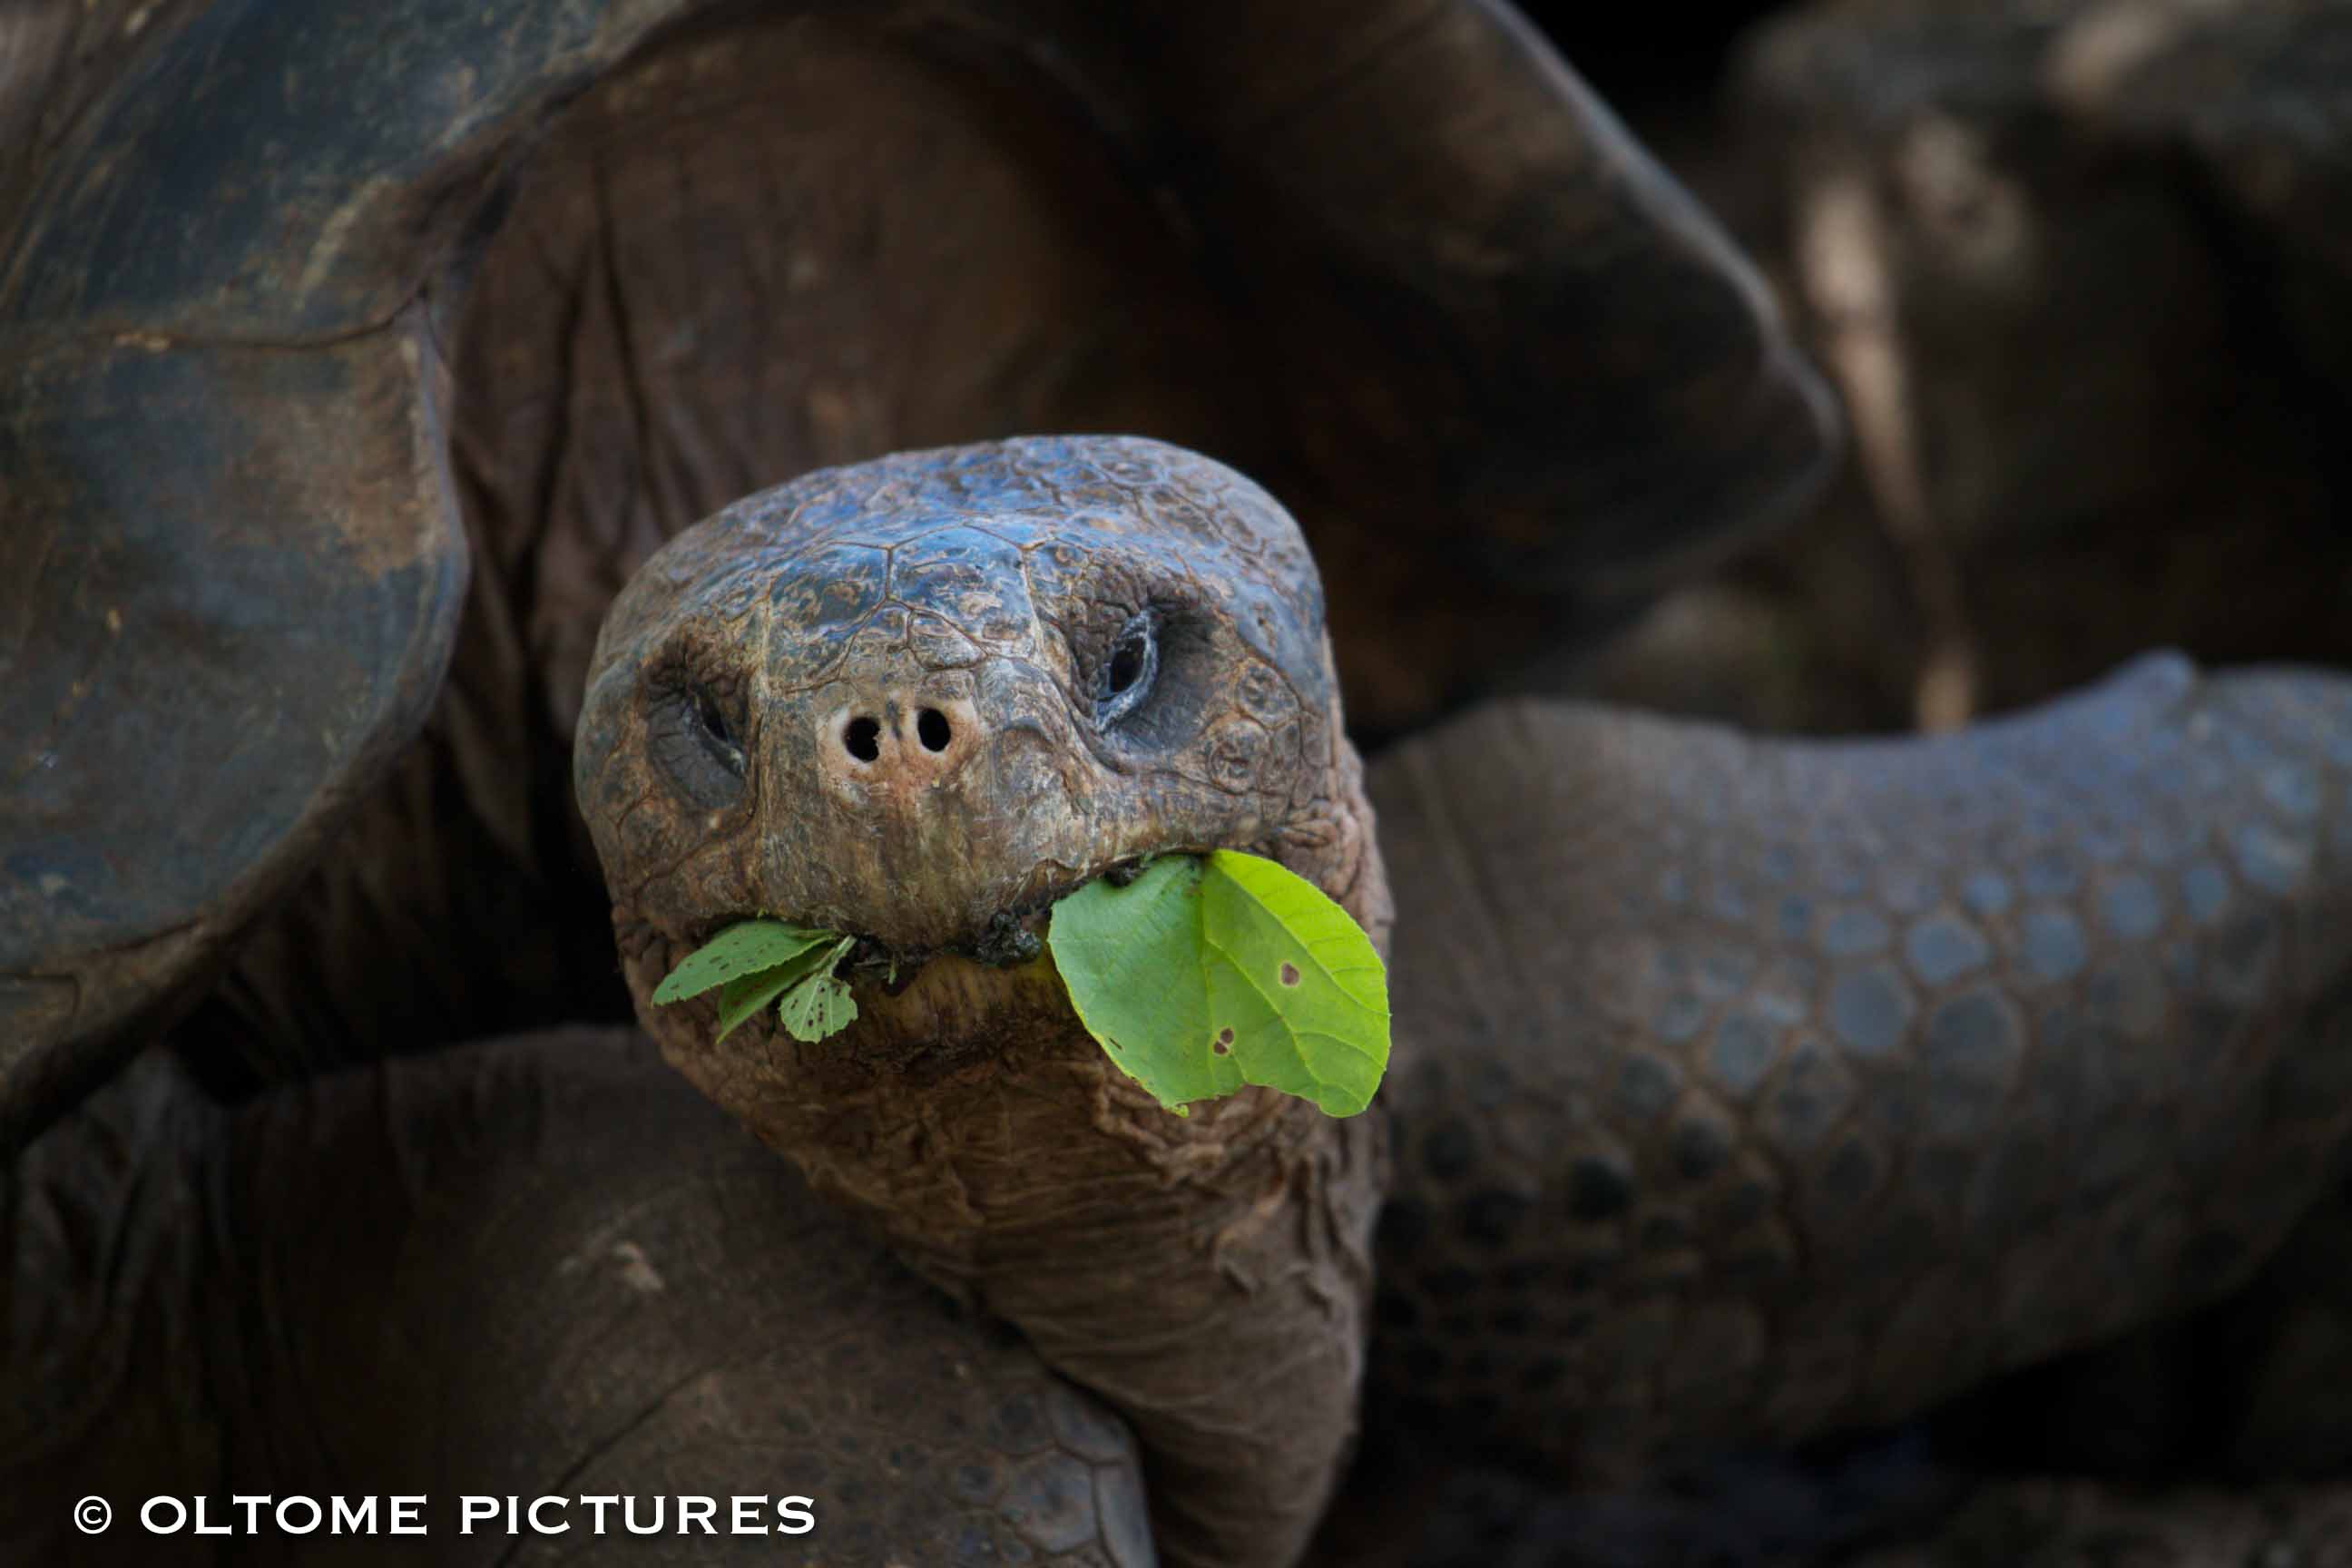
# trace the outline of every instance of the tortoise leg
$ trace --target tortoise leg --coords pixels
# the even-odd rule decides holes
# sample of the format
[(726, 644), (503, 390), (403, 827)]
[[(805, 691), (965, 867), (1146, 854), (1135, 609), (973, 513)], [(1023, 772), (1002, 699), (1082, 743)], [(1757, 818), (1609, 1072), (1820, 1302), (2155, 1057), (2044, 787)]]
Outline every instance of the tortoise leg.
[(1392, 969), (1400, 1058), (1390, 1082), (1401, 1174), (1380, 1244), (1385, 1305), (1372, 1384), (1427, 1427), (1548, 1457), (1597, 1480), (1712, 1450), (1895, 1419), (1986, 1377), (2216, 1297), (2244, 1279), (2341, 1173), (2352, 1095), (2352, 679), (2300, 671), (2201, 677), (2179, 658), (2153, 658), (2092, 691), (1951, 736), (1886, 742), (1783, 742), (1574, 705), (1496, 705), (1407, 744), (1374, 764), (1371, 787), (1399, 911)]
[[(635, 1498), (639, 1527), (664, 1497), (666, 1549), (694, 1562), (1152, 1563), (1139, 1480), (1124, 1427), (1050, 1374), (1010, 1335), (963, 1318), (811, 1198), (793, 1175), (629, 1035), (576, 1032), (522, 1038), (320, 1080), (232, 1114), (204, 1102), (156, 1056), (35, 1144), (8, 1180), (7, 1286), (12, 1429), (0, 1433), (0, 1556), (41, 1563), (213, 1561), (215, 1540), (144, 1534), (136, 1511), (149, 1496), (207, 1494), (217, 1522), (233, 1495), (423, 1497), (434, 1562), (642, 1561), (648, 1547), (613, 1504), (599, 1535), (593, 1497)], [(236, 1543), (238, 1562), (273, 1563), (321, 1554), (315, 1539), (272, 1533)], [(412, 1558), (418, 1544), (384, 1534), (334, 1542), (337, 1562)], [(568, 1499), (540, 1512), (561, 1534), (509, 1533), (503, 1500)], [(86, 1494), (110, 1499), (116, 1521), (101, 1537), (78, 1534), (68, 1511)], [(716, 1499), (716, 1534), (681, 1530), (680, 1498)], [(462, 1533), (465, 1494), (498, 1499), (499, 1516)], [(734, 1534), (736, 1497), (761, 1499), (740, 1519), (771, 1532)]]

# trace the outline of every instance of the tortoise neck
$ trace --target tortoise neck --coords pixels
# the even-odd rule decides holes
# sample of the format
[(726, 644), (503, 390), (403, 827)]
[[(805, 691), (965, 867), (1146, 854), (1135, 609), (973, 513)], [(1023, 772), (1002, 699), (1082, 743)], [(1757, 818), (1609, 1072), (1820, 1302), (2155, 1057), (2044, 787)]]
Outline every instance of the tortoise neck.
[(956, 992), (985, 982), (996, 987), (995, 1016), (1023, 1020), (950, 1060), (881, 1065), (860, 1052), (714, 1052), (681, 1030), (663, 1043), (671, 1062), (806, 1172), (813, 1186), (867, 1218), (912, 1268), (958, 1299), (1013, 1324), (1055, 1369), (1112, 1403), (1130, 1422), (1145, 1455), (1163, 1563), (1278, 1568), (1297, 1558), (1327, 1500), (1352, 1433), (1369, 1321), (1371, 1232), (1382, 1184), (1377, 1113), (1335, 1121), (1307, 1102), (1255, 1087), (1176, 1117), (1120, 1072), (1071, 1015), (1048, 966), (992, 972), (953, 959), (896, 998), (894, 1018), (953, 1009)]
[[(1013, 1323), (1055, 1370), (1113, 1403), (1134, 1426), (1152, 1483), (1156, 1538), (1169, 1567), (1286, 1568), (1302, 1553), (1350, 1446), (1369, 1323), (1371, 1233), (1384, 1182), (1380, 1112), (1336, 1121), (1307, 1103), (1257, 1086), (1173, 1115), (1117, 1068), (1080, 1023), (1053, 967), (1042, 961), (1003, 970), (952, 955), (931, 959), (898, 994), (876, 999), (849, 1031), (811, 1047), (768, 1029), (763, 1049), (740, 1033), (720, 1047), (693, 1015), (644, 1004), (676, 956), (664, 941), (622, 919), (624, 961), (644, 1019), (676, 1068), (806, 1172), (813, 1186), (866, 1217), (914, 1268), (959, 1299)], [(1354, 752), (1339, 740), (1324, 796), (1268, 847), (1339, 901), (1384, 951), (1391, 910)]]

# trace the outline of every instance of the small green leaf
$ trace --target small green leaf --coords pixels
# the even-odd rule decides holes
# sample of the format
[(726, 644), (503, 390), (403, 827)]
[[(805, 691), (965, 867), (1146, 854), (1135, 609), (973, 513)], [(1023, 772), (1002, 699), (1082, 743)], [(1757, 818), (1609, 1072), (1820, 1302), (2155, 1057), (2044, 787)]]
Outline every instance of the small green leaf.
[(812, 931), (772, 920), (751, 920), (732, 924), (678, 964), (654, 991), (651, 1000), (656, 1006), (680, 1001), (729, 983), (774, 970), (834, 938), (834, 933)]
[[(816, 974), (828, 973), (844, 951), (854, 944), (854, 939), (841, 939), (829, 947), (815, 947), (782, 964), (730, 981), (721, 988), (719, 1001), (719, 1029), (713, 1041), (721, 1040), (745, 1019)], [(832, 933), (819, 933), (822, 940)]]
[(1364, 931), (1320, 890), (1269, 859), (1221, 850), (1206, 858), (1170, 856), (1151, 864), (1125, 889), (1098, 879), (1055, 906), (1047, 935), (1052, 955), (1082, 1021), (1118, 1067), (1179, 1115), (1188, 1101), (1223, 1097), (1251, 1082), (1307, 1099), (1333, 1116), (1355, 1115), (1369, 1104), (1386, 1066), (1391, 1035), (1384, 967)]
[(813, 1044), (840, 1031), (857, 1017), (857, 1009), (848, 985), (832, 973), (835, 963), (855, 945), (855, 938), (843, 938), (783, 992), (778, 1011), (786, 1029), (796, 1038)]
[(799, 1039), (814, 1043), (838, 1032), (856, 1017), (857, 1011), (847, 984), (833, 976), (835, 964), (856, 946), (856, 938), (760, 919), (731, 925), (678, 965), (653, 994), (656, 1005), (679, 1001), (719, 986), (718, 1041), (772, 1001), (786, 1029)]
[(719, 1007), (719, 1029), (713, 1042), (723, 1039), (741, 1023), (775, 1000), (803, 974), (799, 964), (789, 963), (727, 982), (720, 993)]

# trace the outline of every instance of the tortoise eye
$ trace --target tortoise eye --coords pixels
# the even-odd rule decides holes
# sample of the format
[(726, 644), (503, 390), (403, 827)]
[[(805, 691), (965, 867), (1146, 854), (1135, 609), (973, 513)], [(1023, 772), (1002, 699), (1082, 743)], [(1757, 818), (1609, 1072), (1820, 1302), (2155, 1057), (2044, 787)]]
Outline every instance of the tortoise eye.
[(702, 682), (661, 682), (649, 719), (648, 743), (660, 768), (687, 796), (700, 805), (716, 808), (730, 805), (741, 796), (747, 785), (747, 759), (738, 721), (730, 717), (730, 704)]
[(740, 777), (745, 769), (744, 753), (729, 723), (723, 709), (707, 687), (698, 684), (692, 689), (689, 700), (691, 716), (713, 758), (729, 771)]
[(1133, 616), (1119, 633), (1104, 665), (1096, 697), (1096, 723), (1099, 729), (1109, 729), (1141, 704), (1150, 693), (1159, 669), (1159, 649), (1156, 625), (1150, 610)]

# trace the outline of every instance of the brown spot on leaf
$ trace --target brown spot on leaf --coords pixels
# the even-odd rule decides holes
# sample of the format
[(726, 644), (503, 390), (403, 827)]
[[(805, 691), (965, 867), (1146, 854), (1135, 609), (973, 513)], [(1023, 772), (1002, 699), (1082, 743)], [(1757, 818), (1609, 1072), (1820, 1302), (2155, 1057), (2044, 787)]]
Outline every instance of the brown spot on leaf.
[(1280, 967), (1279, 977), (1282, 984), (1286, 986), (1297, 986), (1300, 982), (1301, 976), (1300, 972), (1295, 964), (1286, 961)]
[(1221, 1056), (1228, 1054), (1235, 1037), (1234, 1029), (1230, 1027), (1223, 1028), (1213, 1042), (1213, 1048), (1215, 1053)]

